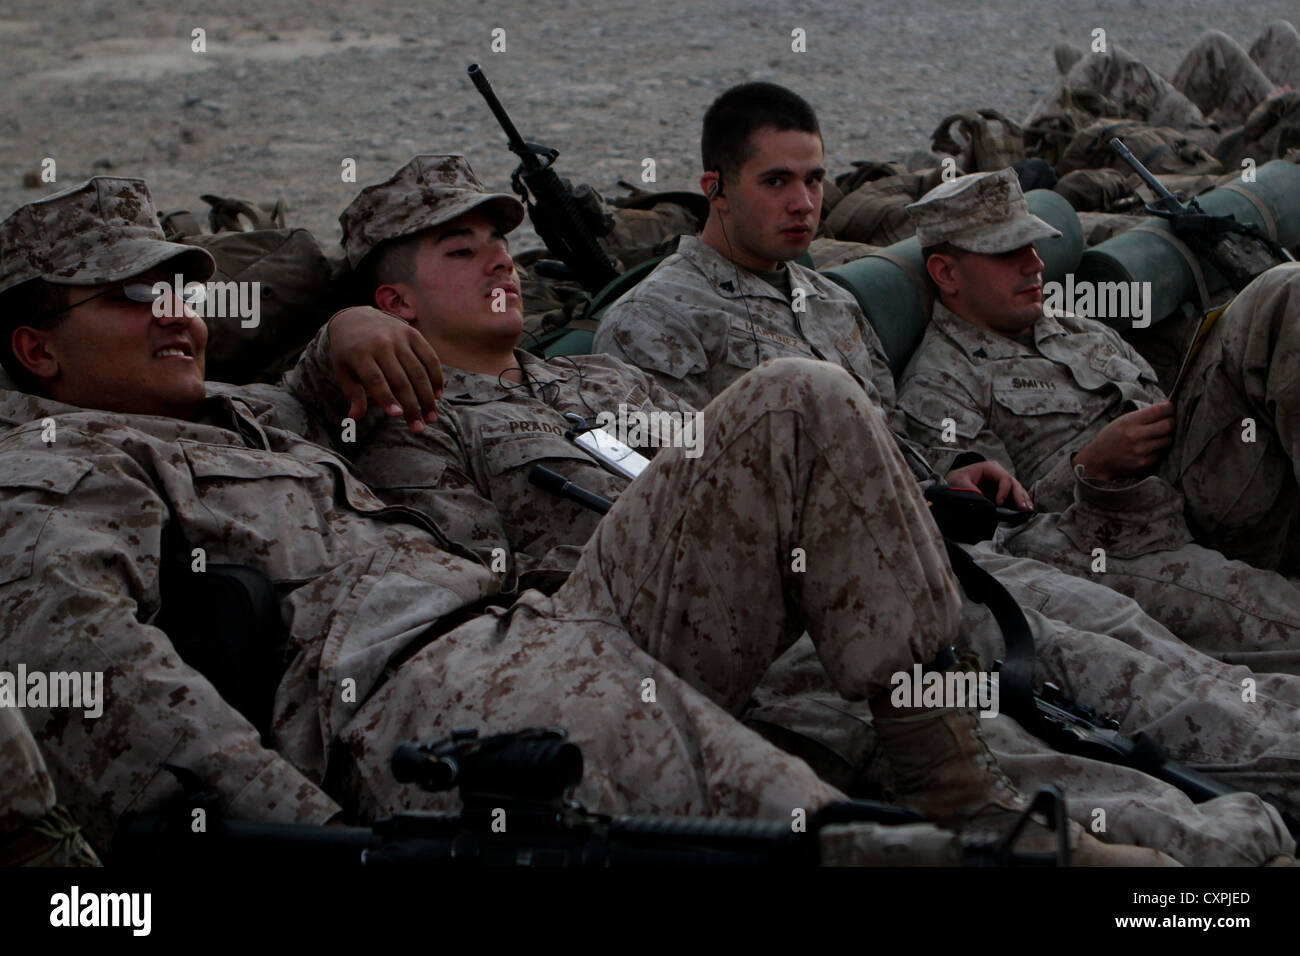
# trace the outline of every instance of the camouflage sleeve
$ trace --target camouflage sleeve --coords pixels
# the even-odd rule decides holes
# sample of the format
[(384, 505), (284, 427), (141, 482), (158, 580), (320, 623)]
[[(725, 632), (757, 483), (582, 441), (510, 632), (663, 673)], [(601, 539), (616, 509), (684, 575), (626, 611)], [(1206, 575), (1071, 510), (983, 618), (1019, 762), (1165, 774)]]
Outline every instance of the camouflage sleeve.
[[(664, 389), (701, 410), (713, 397), (706, 375), (719, 358), (720, 347), (711, 349), (696, 323), (673, 310), (638, 300), (618, 302), (608, 310), (598, 326), (593, 346), (595, 351), (608, 353), (652, 376)], [(718, 343), (725, 341), (726, 320), (724, 316), (723, 334)]]
[(329, 323), (326, 322), (301, 354), (296, 364), (282, 377), (282, 384), (298, 401), (315, 415), (334, 421), (339, 421), (345, 416), (349, 408), (348, 400), (334, 379), (330, 357)]
[[(300, 356), (298, 362), (282, 378), (280, 386), (305, 408), (316, 427), (305, 437), (318, 442), (328, 436), (328, 444), (345, 457), (351, 458), (362, 440), (389, 419), (371, 400), (365, 413), (344, 438), (343, 423), (350, 409), (350, 402), (335, 379), (331, 357), (329, 326), (327, 321)], [(285, 425), (298, 434), (304, 434), (301, 429)]]
[(164, 763), (188, 767), (220, 795), (225, 811), (236, 819), (322, 823), (340, 810), (336, 804), (284, 758), (263, 746), (253, 726), (223, 701), (209, 682), (179, 658), (165, 633), (148, 623), (159, 610), (158, 575), (162, 536), (170, 511), (132, 457), (69, 429), (58, 433), (58, 453), (31, 446), (35, 432), (23, 429), (0, 442), (0, 522), (7, 545), (0, 564), (0, 643), (7, 668), (23, 664), (28, 672), (100, 674), (102, 693), (98, 707), (29, 711), (36, 737), (41, 740), (63, 803), (98, 837), (107, 837), (124, 811), (155, 808), (179, 791)]
[(704, 406), (698, 406), (665, 387), (656, 377), (644, 370), (635, 368), (630, 371), (635, 373), (646, 390), (649, 397), (650, 404), (654, 410), (673, 412), (678, 412), (684, 415), (696, 412)]
[(20, 828), (24, 824), (38, 820), (56, 804), (55, 792), (39, 748), (34, 740), (20, 711), (11, 706), (0, 706), (0, 786), (0, 844), (5, 835)]
[(1054, 462), (1051, 468), (1027, 489), (1034, 503), (1035, 510), (1039, 512), (1063, 512), (1074, 503), (1076, 480), (1075, 467), (1071, 461), (1072, 454), (1061, 454)]

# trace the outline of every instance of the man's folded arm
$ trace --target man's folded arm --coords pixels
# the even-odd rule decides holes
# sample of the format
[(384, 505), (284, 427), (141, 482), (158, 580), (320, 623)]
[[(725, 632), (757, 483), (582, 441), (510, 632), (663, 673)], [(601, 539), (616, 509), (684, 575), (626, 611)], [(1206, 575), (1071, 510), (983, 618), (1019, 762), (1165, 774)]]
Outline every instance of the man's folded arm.
[[(240, 819), (323, 823), (339, 811), (338, 805), (282, 756), (262, 746), (257, 730), (222, 699), (207, 679), (181, 661), (165, 632), (147, 623), (159, 609), (158, 581), (163, 528), (170, 512), (131, 456), (86, 439), (72, 455), (31, 451), (31, 428), (0, 444), (0, 519), (19, 556), (6, 562), (0, 577), (0, 646), (6, 670), (102, 673), (101, 715), (85, 716), (90, 707), (62, 708), (27, 714), (40, 727), (39, 738), (57, 778), (60, 797), (104, 838), (124, 812), (151, 809), (178, 790), (164, 763), (188, 768), (221, 797), (224, 811)], [(78, 444), (77, 435), (61, 429), (58, 445)]]
[[(340, 385), (333, 361), (330, 323), (325, 323), (303, 352), (294, 366), (282, 376), (280, 386), (305, 408), (328, 437), (332, 448), (350, 460), (360, 444), (387, 421), (384, 409), (365, 396), (366, 384), (353, 383), (361, 392), (357, 398), (350, 397)], [(352, 419), (352, 426), (345, 431), (344, 419)], [(358, 401), (365, 411), (354, 415)]]

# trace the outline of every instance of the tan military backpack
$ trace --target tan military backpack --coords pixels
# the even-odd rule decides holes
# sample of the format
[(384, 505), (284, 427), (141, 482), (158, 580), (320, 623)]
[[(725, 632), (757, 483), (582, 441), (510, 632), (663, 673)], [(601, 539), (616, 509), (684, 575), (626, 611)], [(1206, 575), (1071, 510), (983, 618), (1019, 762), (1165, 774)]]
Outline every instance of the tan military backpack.
[(218, 266), (211, 283), (235, 283), (239, 293), (247, 297), (256, 288), (258, 303), (256, 326), (242, 316), (205, 315), (209, 331), (206, 372), (208, 379), (239, 384), (274, 381), (292, 365), (301, 351), (338, 306), (343, 264), (341, 249), (329, 256), (311, 231), (286, 226), (283, 200), (262, 207), (242, 200), (206, 195), (200, 197), (211, 206), (207, 221), (212, 231), (204, 232), (196, 217), (185, 209), (158, 215), (168, 239), (208, 249)]

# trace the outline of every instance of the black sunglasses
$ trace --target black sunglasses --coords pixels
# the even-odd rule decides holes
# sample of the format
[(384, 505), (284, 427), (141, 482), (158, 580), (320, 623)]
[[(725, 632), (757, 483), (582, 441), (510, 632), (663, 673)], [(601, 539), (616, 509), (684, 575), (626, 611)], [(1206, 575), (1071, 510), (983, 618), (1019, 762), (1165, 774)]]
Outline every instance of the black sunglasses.
[[(155, 293), (154, 289), (158, 283), (127, 282), (119, 285), (113, 285), (81, 300), (42, 314), (37, 321), (48, 319), (105, 295), (119, 291), (131, 301), (142, 303), (152, 303), (168, 292)], [(196, 306), (203, 302), (206, 296), (206, 289), (202, 284), (195, 282), (186, 285), (180, 297), (187, 306)]]

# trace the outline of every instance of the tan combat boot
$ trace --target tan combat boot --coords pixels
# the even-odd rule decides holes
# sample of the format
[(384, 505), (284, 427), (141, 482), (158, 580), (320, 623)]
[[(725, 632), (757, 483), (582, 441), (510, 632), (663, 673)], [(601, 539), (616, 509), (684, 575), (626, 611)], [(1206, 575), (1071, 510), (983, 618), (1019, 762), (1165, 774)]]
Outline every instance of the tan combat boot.
[(0, 837), (0, 867), (35, 866), (82, 867), (97, 867), (102, 865), (94, 850), (81, 833), (79, 827), (67, 810), (60, 805), (56, 805), (39, 820), (30, 823), (11, 835)]
[[(894, 792), (899, 803), (922, 812), (943, 827), (986, 830), (998, 835), (1007, 833), (1028, 803), (999, 767), (982, 736), (977, 715), (970, 709), (924, 707), (894, 707), (887, 691), (870, 700), (877, 736), (894, 772)], [(1069, 825), (1072, 864), (1078, 866), (1178, 866), (1177, 861), (1153, 849), (1100, 842), (1072, 821)], [(1026, 828), (1015, 844), (1023, 852), (1052, 853), (1057, 839), (1042, 821)]]

